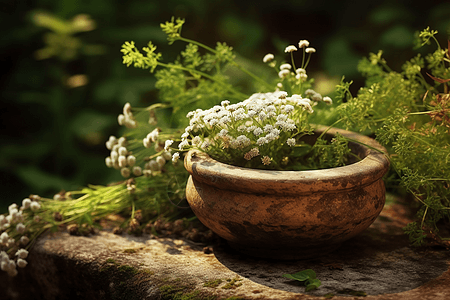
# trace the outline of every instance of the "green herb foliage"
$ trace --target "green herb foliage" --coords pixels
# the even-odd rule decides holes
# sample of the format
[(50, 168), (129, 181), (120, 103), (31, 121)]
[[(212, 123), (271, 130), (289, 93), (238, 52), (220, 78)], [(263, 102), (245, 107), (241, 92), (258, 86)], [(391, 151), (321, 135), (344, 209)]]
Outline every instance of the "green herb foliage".
[(359, 71), (367, 77), (366, 86), (360, 89), (356, 97), (352, 97), (349, 91), (349, 83), (342, 82), (339, 89), (340, 96), (346, 100), (338, 109), (346, 126), (370, 134), (375, 134), (378, 141), (388, 148), (393, 169), (398, 175), (399, 185), (412, 195), (418, 204), (417, 221), (408, 225), (405, 229), (413, 245), (423, 245), (428, 232), (439, 237), (438, 221), (448, 222), (450, 218), (450, 97), (448, 89), (450, 74), (448, 49), (442, 49), (435, 36), (437, 32), (427, 28), (418, 35), (417, 45), (423, 46), (435, 41), (437, 49), (424, 57), (420, 54), (404, 63), (401, 72), (391, 70), (382, 56), (381, 51), (362, 60), (358, 67)]

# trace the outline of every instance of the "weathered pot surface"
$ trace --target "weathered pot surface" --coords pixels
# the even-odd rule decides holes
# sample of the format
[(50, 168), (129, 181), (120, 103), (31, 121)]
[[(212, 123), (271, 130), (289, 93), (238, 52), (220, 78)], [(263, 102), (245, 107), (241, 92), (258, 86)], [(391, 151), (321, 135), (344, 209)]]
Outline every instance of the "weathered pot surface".
[[(253, 169), (238, 167), (221, 163), (198, 151), (190, 151), (185, 158), (185, 167), (191, 175), (187, 183), (186, 196), (192, 209), (201, 222), (227, 241), (236, 250), (253, 256), (278, 259), (303, 259), (319, 256), (335, 250), (343, 242), (355, 236), (371, 225), (380, 213), (385, 203), (385, 188), (382, 177), (388, 170), (389, 162), (385, 155), (370, 147), (386, 152), (381, 145), (371, 138), (352, 132), (332, 128), (326, 133), (331, 136), (338, 132), (344, 136), (368, 146), (350, 142), (350, 147), (362, 160), (342, 167), (321, 170), (301, 171), (282, 171)], [(318, 127), (316, 133), (322, 132), (327, 127)]]

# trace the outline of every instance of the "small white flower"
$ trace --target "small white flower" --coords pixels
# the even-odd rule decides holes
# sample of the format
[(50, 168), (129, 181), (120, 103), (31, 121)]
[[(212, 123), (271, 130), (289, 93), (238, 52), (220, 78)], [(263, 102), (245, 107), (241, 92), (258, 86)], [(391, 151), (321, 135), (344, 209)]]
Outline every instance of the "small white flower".
[(252, 118), (258, 113), (254, 110), (249, 110), (247, 114), (248, 116), (248, 117)]
[(229, 116), (225, 116), (220, 119), (220, 123), (226, 124), (231, 122), (231, 118)]
[(141, 176), (142, 174), (142, 168), (139, 166), (134, 166), (132, 170), (132, 171), (135, 177), (136, 176)]
[(122, 155), (121, 154), (118, 158), (118, 163), (119, 167), (126, 167), (127, 165), (127, 157)]
[(0, 262), (3, 261), (9, 261), (9, 258), (8, 254), (4, 251), (0, 251)]
[(308, 77), (309, 76), (305, 73), (298, 73), (295, 77), (295, 78), (304, 82)]
[(20, 223), (19, 222), (16, 226), (16, 231), (21, 234), (25, 232), (26, 228), (24, 224)]
[(305, 40), (300, 40), (298, 44), (299, 48), (308, 47), (309, 45), (309, 41)]
[(258, 118), (262, 121), (264, 121), (267, 117), (266, 113), (263, 111), (262, 111), (258, 114)]
[(264, 127), (264, 132), (269, 132), (273, 130), (274, 128), (272, 125), (268, 124), (267, 123)]
[(324, 97), (323, 98), (323, 102), (327, 103), (328, 104), (332, 104), (332, 99), (330, 97), (326, 96)]
[(17, 260), (17, 266), (20, 268), (25, 268), (27, 264), (28, 264), (26, 260), (20, 258), (18, 259)]
[(279, 114), (277, 117), (277, 121), (286, 121), (287, 119), (287, 115), (283, 114)]
[(294, 106), (293, 106), (289, 104), (287, 104), (286, 106), (285, 104), (283, 111), (288, 114), (294, 110), (295, 109)]
[(22, 236), (20, 239), (20, 243), (23, 245), (27, 245), (29, 242), (29, 238), (26, 236)]
[(131, 109), (131, 104), (128, 102), (124, 105), (123, 110), (123, 114), (126, 115), (130, 115), (132, 114)]
[(25, 249), (20, 249), (16, 252), (15, 256), (19, 256), (17, 257), (23, 259), (27, 258), (28, 254), (28, 251)]
[(280, 70), (290, 70), (292, 68), (290, 64), (284, 63), (286, 64), (282, 64), (280, 67)]
[(121, 126), (123, 126), (125, 123), (126, 118), (125, 117), (123, 114), (119, 114), (117, 120), (118, 120), (118, 124)]
[(26, 198), (22, 200), (22, 208), (24, 209), (28, 209), (30, 207), (31, 201), (29, 198)]
[(143, 139), (143, 144), (145, 148), (149, 148), (151, 146), (151, 142), (149, 138), (147, 138), (147, 137)]
[(131, 173), (129, 168), (125, 167), (123, 168), (121, 168), (120, 173), (121, 171), (121, 175), (125, 178), (126, 178), (130, 177)]
[(8, 242), (9, 238), (9, 236), (7, 232), (3, 232), (0, 236), (0, 243), (4, 244)]
[(166, 140), (165, 143), (164, 149), (165, 151), (169, 151), (169, 147), (175, 142), (172, 140)]
[(246, 136), (245, 135), (241, 135), (236, 138), (236, 142), (238, 143), (239, 147), (240, 148), (244, 148), (250, 145), (251, 144), (251, 140)]
[(179, 147), (178, 145), (179, 150), (183, 150), (185, 148), (189, 146), (189, 142), (187, 140), (183, 140), (179, 145)]
[(296, 68), (296, 74), (306, 74), (306, 70), (302, 68), (298, 68), (297, 70)]
[(10, 212), (8, 213), (12, 215), (14, 210), (15, 211), (17, 212), (18, 210), (18, 205), (16, 203), (12, 203), (14, 204), (9, 205), (8, 210)]
[(230, 101), (229, 100), (225, 100), (221, 102), (221, 106), (225, 107), (226, 106), (230, 104)]
[(258, 136), (262, 134), (263, 133), (263, 129), (260, 128), (260, 127), (256, 127), (258, 128), (254, 129), (253, 134), (256, 136)]
[(158, 164), (159, 165), (159, 169), (160, 169), (165, 165), (166, 161), (162, 156), (158, 156), (156, 159), (156, 161)]
[(177, 162), (180, 157), (180, 154), (177, 152), (173, 154), (172, 158), (172, 162), (175, 163)]
[(127, 141), (125, 137), (120, 137), (117, 141), (117, 146), (118, 144), (120, 148), (120, 146), (125, 146), (127, 145)]
[(297, 49), (294, 45), (290, 45), (285, 48), (285, 53), (297, 51)]
[(269, 53), (265, 55), (263, 59), (263, 62), (266, 63), (267, 63), (273, 60), (274, 59), (274, 55), (270, 53)]
[(279, 78), (283, 78), (287, 77), (290, 73), (290, 71), (286, 69), (281, 70), (278, 74)]
[(315, 53), (316, 51), (316, 49), (311, 47), (307, 48), (305, 50), (306, 53)]
[(116, 151), (112, 151), (110, 154), (111, 159), (113, 163), (117, 161), (119, 156), (119, 155)]
[(34, 212), (38, 211), (41, 207), (39, 203), (36, 201), (32, 201), (30, 205), (31, 210)]
[(105, 160), (105, 165), (109, 168), (111, 168), (113, 166), (113, 162), (111, 158), (112, 157), (106, 157)]
[(286, 143), (291, 147), (295, 146), (296, 143), (295, 138), (290, 138), (288, 139), (287, 139)]
[(283, 86), (282, 83), (277, 83), (277, 87), (280, 88), (284, 87)]
[(135, 165), (136, 161), (136, 157), (132, 155), (129, 155), (127, 158), (127, 165), (131, 167), (133, 167)]
[(118, 151), (119, 156), (126, 156), (128, 152), (129, 151), (125, 148), (127, 147), (123, 147), (123, 146), (119, 148)]
[(263, 144), (268, 143), (268, 141), (266, 137), (260, 137), (256, 142), (257, 145), (260, 146), (265, 145)]

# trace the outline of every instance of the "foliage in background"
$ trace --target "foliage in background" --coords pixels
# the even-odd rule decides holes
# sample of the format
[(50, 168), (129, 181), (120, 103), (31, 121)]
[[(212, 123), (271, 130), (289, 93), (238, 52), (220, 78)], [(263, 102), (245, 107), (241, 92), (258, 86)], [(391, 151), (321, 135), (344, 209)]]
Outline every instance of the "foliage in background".
[(412, 244), (417, 246), (424, 244), (426, 236), (432, 237), (441, 242), (450, 239), (440, 237), (437, 224), (441, 221), (448, 226), (450, 222), (450, 99), (448, 84), (450, 77), (450, 50), (441, 47), (436, 36), (437, 32), (428, 28), (418, 35), (417, 44), (421, 46), (429, 45), (432, 41), (436, 46), (436, 50), (430, 52), (424, 56), (419, 54), (403, 64), (401, 72), (391, 70), (381, 51), (362, 60), (358, 66), (359, 71), (367, 78), (366, 86), (360, 89), (356, 97), (352, 97), (348, 89), (348, 83), (342, 83), (341, 90), (347, 102), (338, 108), (346, 125), (354, 130), (359, 130), (367, 134), (374, 134), (379, 142), (388, 148), (392, 165), (400, 180), (399, 185), (412, 195), (420, 207), (417, 213), (417, 221), (408, 225), (405, 229), (411, 240)]
[[(152, 1), (134, 0), (123, 2), (104, 0), (83, 2), (71, 0), (52, 1), (38, 0), (31, 3), (26, 1), (5, 1), (0, 8), (0, 52), (2, 59), (2, 78), (0, 85), (2, 96), (2, 126), (0, 136), (0, 174), (2, 194), (0, 211), (7, 211), (8, 204), (23, 198), (31, 192), (49, 196), (63, 189), (72, 190), (88, 184), (104, 184), (121, 179), (118, 175), (103, 168), (103, 159), (107, 154), (103, 144), (109, 135), (121, 135), (121, 130), (115, 121), (117, 113), (126, 101), (134, 105), (150, 105), (156, 100), (155, 79), (138, 70), (123, 68), (117, 50), (124, 40), (133, 40), (141, 46), (150, 40), (160, 44), (167, 38), (158, 25), (174, 15), (191, 20), (185, 29), (193, 37), (215, 47), (216, 40), (227, 41), (241, 56), (235, 58), (246, 67), (252, 66), (259, 76), (265, 77), (267, 70), (257, 64), (268, 51), (280, 56), (289, 40), (297, 40), (301, 36), (312, 41), (318, 49), (322, 49), (310, 69), (321, 70), (315, 77), (319, 92), (328, 93), (334, 86), (333, 76), (351, 78), (358, 87), (363, 82), (356, 70), (357, 61), (368, 52), (385, 48), (384, 57), (395, 64), (400, 52), (408, 56), (415, 29), (430, 26), (444, 33), (448, 29), (450, 5), (447, 1), (434, 2), (432, 6), (424, 1), (404, 2), (381, 1), (368, 4), (346, 0), (338, 2), (304, 1), (276, 2), (265, 0), (254, 3), (242, 1), (173, 0), (165, 1)], [(62, 62), (57, 58), (67, 54), (57, 53), (45, 60), (36, 60), (35, 52), (48, 47), (43, 37), (54, 35), (56, 31), (34, 25), (32, 17), (36, 10), (52, 16), (61, 24), (70, 24), (76, 15), (87, 15), (97, 24), (94, 30), (70, 34), (70, 40), (82, 45), (74, 59)], [(251, 84), (229, 68), (232, 84), (241, 86), (247, 94)], [(169, 56), (163, 59), (174, 60), (181, 49), (175, 43), (171, 49), (163, 45), (158, 48)], [(97, 55), (86, 55), (87, 45), (101, 45), (101, 55), (94, 46)], [(71, 87), (61, 82), (70, 78), (75, 82), (86, 82), (83, 86)], [(327, 110), (326, 114), (332, 114), (332, 110)]]

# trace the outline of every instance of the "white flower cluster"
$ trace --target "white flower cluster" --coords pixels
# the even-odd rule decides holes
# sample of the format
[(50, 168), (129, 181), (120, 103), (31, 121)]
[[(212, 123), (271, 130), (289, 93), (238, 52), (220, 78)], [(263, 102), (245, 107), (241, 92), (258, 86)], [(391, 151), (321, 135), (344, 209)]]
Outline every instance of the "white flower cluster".
[[(309, 62), (311, 53), (315, 53), (316, 52), (315, 48), (309, 47), (309, 41), (305, 40), (300, 40), (298, 44), (298, 48), (294, 45), (290, 45), (285, 48), (285, 53), (291, 53), (292, 64), (284, 63), (280, 65), (278, 73), (278, 77), (283, 80), (290, 77), (289, 84), (300, 85), (306, 81), (307, 81), (308, 77), (306, 73), (306, 68)], [(302, 65), (294, 70), (291, 71), (293, 65), (295, 67), (294, 61), (292, 53), (299, 49), (303, 49), (303, 54)], [(265, 63), (269, 63), (269, 66), (275, 67), (274, 58), (273, 54), (269, 53), (264, 56), (263, 61)], [(283, 83), (279, 82), (277, 85), (281, 90), (283, 87)], [(309, 54), (307, 59), (305, 61), (305, 54)]]
[(136, 158), (131, 152), (126, 149), (127, 141), (125, 137), (121, 137), (118, 139), (114, 136), (110, 136), (110, 137), (106, 144), (107, 149), (111, 151), (109, 156), (105, 158), (105, 163), (107, 167), (112, 168), (119, 169), (123, 177), (128, 178), (132, 173), (136, 176), (140, 176), (142, 173), (142, 168), (138, 166), (135, 166), (136, 162)]
[(137, 123), (131, 110), (131, 104), (127, 102), (124, 106), (123, 110), (123, 114), (119, 114), (118, 119), (118, 121), (119, 125), (123, 125), (128, 128), (137, 128)]
[[(0, 231), (5, 230), (9, 228), (14, 225), (16, 226), (16, 231), (21, 234), (23, 234), (26, 228), (23, 224), (24, 220), (23, 211), (29, 209), (34, 212), (37, 212), (41, 207), (37, 200), (32, 200), (26, 197), (22, 202), (22, 206), (19, 208), (17, 204), (11, 204), (8, 209), (9, 213), (7, 216), (3, 215), (0, 215)], [(0, 239), (0, 246), (8, 246), (6, 243), (11, 242), (4, 239)]]
[[(41, 208), (39, 201), (40, 197), (34, 195), (29, 198), (24, 198), (20, 207), (16, 204), (11, 204), (8, 208), (9, 215), (0, 215), (0, 249), (15, 249), (26, 246), (30, 240), (27, 234), (27, 228), (24, 224), (25, 219), (23, 213), (29, 211), (33, 213), (38, 212)], [(18, 249), (15, 255), (17, 259), (11, 259), (5, 251), (0, 251), (0, 266), (1, 270), (6, 272), (11, 276), (15, 276), (18, 272), (16, 267), (24, 268), (27, 264), (26, 260), (28, 253), (28, 251), (24, 249)], [(39, 216), (35, 215), (34, 220), (36, 223), (40, 221)]]
[(28, 264), (26, 260), (24, 259), (26, 259), (28, 255), (28, 251), (24, 249), (20, 249), (16, 252), (15, 256), (17, 256), (17, 260), (15, 261), (14, 259), (10, 259), (8, 255), (5, 251), (1, 251), (0, 254), (0, 269), (3, 271), (7, 272), (9, 276), (13, 277), (17, 275), (18, 273), (16, 267), (23, 268)]
[[(179, 145), (179, 151), (192, 147), (207, 151), (209, 146), (216, 146), (220, 149), (236, 149), (246, 151), (244, 158), (249, 161), (254, 157), (259, 156), (264, 147), (274, 141), (281, 145), (285, 143), (290, 146), (295, 146), (295, 139), (290, 137), (297, 133), (298, 125), (306, 119), (305, 112), (313, 113), (311, 100), (295, 94), (289, 97), (285, 91), (278, 91), (273, 93), (256, 93), (249, 98), (237, 104), (231, 104), (227, 101), (222, 101), (221, 105), (217, 105), (207, 110), (198, 109), (190, 112), (187, 116), (190, 120), (190, 124), (181, 137), (182, 141)], [(270, 157), (263, 157), (262, 161), (265, 165), (270, 164)]]
[(171, 160), (172, 156), (170, 152), (168, 151), (163, 151), (162, 154), (151, 160), (145, 163), (144, 169), (143, 171), (143, 175), (147, 176), (147, 177), (156, 175), (160, 173), (167, 161)]

